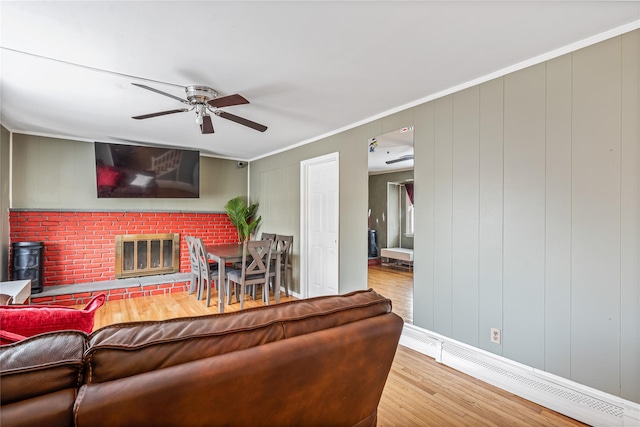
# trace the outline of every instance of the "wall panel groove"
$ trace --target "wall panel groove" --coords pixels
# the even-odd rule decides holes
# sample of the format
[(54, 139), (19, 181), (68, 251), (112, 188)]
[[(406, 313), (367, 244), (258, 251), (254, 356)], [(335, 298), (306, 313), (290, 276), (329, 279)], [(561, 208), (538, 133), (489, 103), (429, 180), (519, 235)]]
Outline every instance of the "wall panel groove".
[[(574, 52), (573, 57), (572, 94), (573, 114), (572, 126), (573, 144), (572, 197), (573, 202), (572, 217), (572, 290), (571, 379), (586, 385), (595, 386), (606, 392), (617, 394), (620, 390), (620, 195), (620, 133), (621, 77), (620, 37)], [(598, 345), (594, 347), (594, 336), (598, 336)], [(594, 369), (595, 365), (605, 367), (601, 369)]]

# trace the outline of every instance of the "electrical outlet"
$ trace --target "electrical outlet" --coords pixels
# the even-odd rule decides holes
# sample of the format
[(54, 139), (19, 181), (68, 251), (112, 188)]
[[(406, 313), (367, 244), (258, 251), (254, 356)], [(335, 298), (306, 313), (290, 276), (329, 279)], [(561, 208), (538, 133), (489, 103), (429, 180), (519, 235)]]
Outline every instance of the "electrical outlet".
[(501, 333), (500, 329), (495, 328), (491, 328), (491, 332), (490, 341), (493, 343), (500, 344), (501, 342)]

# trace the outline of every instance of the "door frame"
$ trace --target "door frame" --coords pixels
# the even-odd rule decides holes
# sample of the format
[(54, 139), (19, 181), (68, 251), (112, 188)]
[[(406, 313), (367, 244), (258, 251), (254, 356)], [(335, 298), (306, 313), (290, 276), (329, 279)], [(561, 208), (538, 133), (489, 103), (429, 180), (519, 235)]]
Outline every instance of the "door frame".
[[(309, 204), (309, 200), (308, 196), (309, 190), (309, 169), (313, 166), (319, 165), (325, 163), (335, 162), (336, 166), (336, 176), (338, 184), (338, 202), (336, 205), (336, 222), (338, 230), (338, 240), (337, 244), (338, 254), (338, 261), (340, 254), (339, 211), (340, 188), (339, 173), (339, 152), (334, 152), (328, 154), (301, 161), (300, 164), (300, 258), (300, 290), (302, 298), (307, 298), (309, 294), (308, 273), (309, 256), (308, 241), (309, 229), (310, 225), (308, 220)], [(336, 267), (338, 274), (338, 281), (340, 268), (339, 261)]]
[[(401, 197), (401, 185), (398, 183), (389, 181), (387, 184), (387, 207), (386, 216), (387, 214), (386, 223), (386, 248), (402, 247), (402, 243), (401, 202), (400, 195)], [(393, 206), (391, 204), (392, 196), (394, 197)], [(392, 244), (389, 242), (397, 242), (397, 244)], [(395, 207), (395, 212), (391, 212)]]

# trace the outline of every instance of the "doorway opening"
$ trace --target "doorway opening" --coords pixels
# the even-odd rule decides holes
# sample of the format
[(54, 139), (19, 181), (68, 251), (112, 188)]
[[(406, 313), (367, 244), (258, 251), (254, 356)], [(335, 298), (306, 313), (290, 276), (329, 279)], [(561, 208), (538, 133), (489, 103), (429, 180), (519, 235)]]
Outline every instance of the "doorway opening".
[(368, 287), (393, 300), (393, 311), (402, 317), (406, 323), (413, 323), (413, 228), (415, 213), (413, 205), (413, 186), (414, 182), (413, 169), (413, 127), (407, 127), (370, 138), (367, 145), (369, 162), (368, 174), (369, 196), (368, 224), (369, 228), (368, 257)]

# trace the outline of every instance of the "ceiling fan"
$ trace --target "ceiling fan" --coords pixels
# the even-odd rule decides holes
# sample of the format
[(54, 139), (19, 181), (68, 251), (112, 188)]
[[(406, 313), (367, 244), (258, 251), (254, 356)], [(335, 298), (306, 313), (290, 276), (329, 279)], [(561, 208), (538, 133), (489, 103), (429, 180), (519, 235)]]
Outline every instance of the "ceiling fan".
[(136, 83), (132, 83), (132, 85), (175, 99), (189, 106), (188, 108), (182, 108), (131, 117), (139, 120), (171, 114), (191, 111), (195, 109), (196, 115), (196, 122), (200, 127), (202, 134), (212, 134), (214, 131), (210, 113), (223, 118), (240, 124), (261, 132), (267, 130), (266, 126), (227, 112), (219, 110), (219, 108), (244, 104), (249, 104), (248, 100), (238, 94), (219, 97), (217, 92), (210, 87), (198, 85), (185, 86), (186, 99), (184, 99), (148, 86)]
[(385, 163), (387, 164), (391, 164), (405, 161), (412, 160), (414, 159), (414, 155), (412, 154), (408, 155), (404, 155), (398, 158), (391, 160), (386, 161)]

